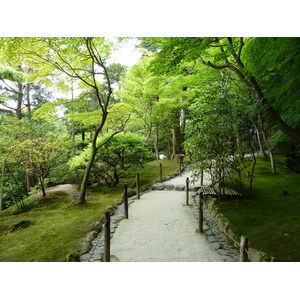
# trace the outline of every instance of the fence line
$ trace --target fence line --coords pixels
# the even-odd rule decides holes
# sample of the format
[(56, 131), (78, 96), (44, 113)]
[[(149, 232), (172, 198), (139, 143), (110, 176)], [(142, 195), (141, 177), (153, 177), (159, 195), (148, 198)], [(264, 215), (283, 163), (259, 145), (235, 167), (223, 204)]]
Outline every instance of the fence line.
[[(234, 239), (234, 238), (230, 236), (227, 232), (222, 229), (216, 221), (215, 218), (211, 217), (210, 220), (212, 220), (221, 232), (222, 232), (236, 244), (237, 244), (239, 248), (240, 246), (240, 251), (241, 253), (241, 248), (242, 244)], [(243, 251), (245, 251), (247, 255), (247, 259), (252, 262), (252, 261), (249, 256), (248, 248), (247, 248), (243, 248)], [(247, 247), (248, 247), (248, 237), (247, 239)], [(240, 256), (241, 258), (241, 254), (240, 252)]]

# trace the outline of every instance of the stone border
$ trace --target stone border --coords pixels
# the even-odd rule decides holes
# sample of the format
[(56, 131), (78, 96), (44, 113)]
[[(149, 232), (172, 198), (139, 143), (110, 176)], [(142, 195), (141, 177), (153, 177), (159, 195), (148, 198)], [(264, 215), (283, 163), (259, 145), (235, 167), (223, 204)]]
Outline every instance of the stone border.
[[(220, 231), (217, 227), (218, 226), (231, 237), (238, 242), (240, 241), (240, 237), (235, 234), (230, 224), (230, 221), (220, 213), (218, 208), (216, 204), (217, 198), (207, 197), (204, 203), (204, 212), (210, 224), (215, 227), (214, 231), (218, 231), (221, 235), (225, 236), (228, 244), (232, 245), (232, 247), (239, 251), (239, 244), (234, 242), (228, 237), (222, 233)], [(276, 258), (269, 256), (263, 252), (253, 248), (249, 248), (248, 251), (249, 256), (249, 260), (253, 262), (272, 262)], [(217, 224), (217, 226), (214, 224), (214, 220)]]
[[(91, 231), (87, 232), (85, 237), (79, 250), (73, 253), (68, 254), (66, 260), (68, 262), (77, 262), (88, 261), (91, 256), (89, 253), (95, 245), (97, 239), (102, 232), (103, 226), (105, 222), (105, 217), (103, 214), (99, 219), (93, 226)], [(122, 199), (119, 203), (114, 206), (109, 206), (112, 210), (111, 214), (113, 217), (117, 211), (117, 218), (111, 218), (111, 236), (115, 230), (117, 226), (117, 222), (124, 218), (124, 208), (123, 206), (124, 200)], [(131, 204), (136, 197), (136, 190), (128, 188), (128, 193), (128, 204)], [(173, 175), (166, 176), (162, 178), (163, 182), (172, 179), (180, 174), (179, 169), (177, 169)], [(146, 192), (150, 191), (153, 184), (147, 184), (149, 185), (144, 185), (140, 187), (141, 192)], [(160, 183), (160, 181), (155, 181), (154, 184)], [(183, 172), (186, 170), (184, 169), (181, 171)], [(104, 246), (103, 249), (104, 252)]]

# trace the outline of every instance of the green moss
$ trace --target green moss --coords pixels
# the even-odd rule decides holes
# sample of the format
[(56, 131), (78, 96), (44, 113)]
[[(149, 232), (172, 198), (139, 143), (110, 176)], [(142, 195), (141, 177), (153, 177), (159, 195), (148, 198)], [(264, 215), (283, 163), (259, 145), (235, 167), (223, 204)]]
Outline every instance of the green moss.
[[(282, 164), (277, 164), (278, 175), (271, 174), (270, 162), (268, 160), (258, 159), (255, 171), (254, 184), (254, 196), (251, 200), (247, 195), (249, 191), (248, 187), (249, 179), (244, 175), (245, 185), (245, 197), (237, 201), (233, 200), (220, 201), (216, 202), (222, 214), (229, 219), (235, 230), (238, 235), (248, 235), (250, 246), (264, 252), (269, 256), (273, 256), (278, 261), (300, 261), (300, 238), (299, 234), (300, 228), (300, 175), (292, 172)], [(277, 161), (282, 161), (282, 158), (277, 157)]]
[[(155, 161), (148, 164), (141, 170), (131, 170), (115, 189), (102, 186), (88, 189), (87, 196), (87, 203), (83, 205), (78, 205), (72, 201), (72, 197), (69, 193), (61, 191), (47, 193), (47, 197), (37, 197), (25, 200), (36, 204), (29, 210), (12, 216), (12, 208), (0, 213), (0, 261), (12, 262), (13, 261), (65, 261), (67, 254), (74, 252), (80, 248), (80, 244), (87, 232), (91, 230), (95, 222), (103, 215), (107, 208), (120, 202), (122, 197), (123, 189), (123, 184), (126, 180), (129, 184), (135, 181), (135, 172), (140, 171), (141, 184), (150, 183), (159, 179), (159, 162)], [(163, 161), (164, 176), (174, 173), (177, 166), (176, 162), (172, 161)], [(33, 224), (26, 228), (11, 232), (10, 231), (13, 226), (23, 220), (28, 220)], [(75, 188), (75, 197), (78, 192)]]

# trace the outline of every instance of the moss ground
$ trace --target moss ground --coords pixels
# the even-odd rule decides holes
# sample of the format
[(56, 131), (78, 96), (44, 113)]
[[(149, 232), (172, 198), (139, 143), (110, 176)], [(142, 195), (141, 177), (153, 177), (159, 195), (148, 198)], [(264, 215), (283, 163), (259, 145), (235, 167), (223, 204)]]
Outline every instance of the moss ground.
[[(245, 183), (245, 197), (236, 201), (232, 200), (218, 201), (218, 206), (223, 215), (229, 219), (235, 230), (238, 235), (248, 235), (250, 246), (266, 253), (274, 257), (276, 261), (290, 262), (295, 261), (300, 261), (300, 174), (294, 173), (283, 165), (284, 158), (277, 156), (276, 158), (278, 175), (272, 175), (270, 169), (270, 162), (262, 159), (258, 159), (255, 171), (254, 184), (254, 197), (251, 199), (247, 196), (249, 183), (248, 178), (244, 177)], [(249, 171), (245, 170), (244, 174)]]
[[(0, 214), (0, 261), (6, 262), (29, 261), (49, 262), (60, 261), (65, 261), (66, 257), (68, 253), (74, 252), (78, 249), (83, 238), (108, 207), (117, 203), (121, 200), (123, 189), (123, 184), (125, 181), (129, 184), (134, 182), (136, 170), (131, 170), (115, 189), (102, 186), (89, 189), (87, 195), (87, 204), (80, 206), (73, 202), (70, 194), (63, 191), (48, 193), (46, 199), (41, 197), (31, 200), (35, 204), (33, 208), (25, 212), (15, 215), (11, 214), (12, 209), (8, 209)], [(173, 174), (177, 166), (176, 161), (154, 161), (147, 164), (143, 169), (139, 169), (141, 180), (141, 184), (148, 184), (159, 179), (159, 163), (163, 162), (163, 176)], [(16, 224), (23, 220), (28, 220), (33, 224), (23, 229), (19, 229), (11, 232), (11, 228)]]

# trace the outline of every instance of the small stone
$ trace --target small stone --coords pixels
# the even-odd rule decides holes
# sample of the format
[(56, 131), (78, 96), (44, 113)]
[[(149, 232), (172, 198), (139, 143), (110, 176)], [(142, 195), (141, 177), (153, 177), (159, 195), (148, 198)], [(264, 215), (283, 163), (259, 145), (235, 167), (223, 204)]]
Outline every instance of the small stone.
[(80, 256), (80, 261), (83, 262), (88, 262), (91, 256), (90, 254), (85, 254)]
[(165, 189), (168, 190), (173, 190), (174, 189), (174, 185), (172, 184), (165, 184)]
[(218, 239), (217, 238), (213, 236), (209, 236), (208, 239), (211, 243), (218, 242)]
[(218, 252), (222, 255), (227, 256), (228, 254), (226, 250), (222, 249), (218, 249)]
[(212, 235), (212, 231), (211, 230), (207, 230), (206, 233), (208, 236)]
[(185, 189), (185, 185), (183, 184), (178, 184), (174, 185), (175, 190), (179, 191), (183, 191)]
[(232, 258), (234, 257), (228, 256), (224, 256), (223, 259), (225, 262), (233, 262), (236, 261)]
[(87, 253), (92, 249), (93, 245), (91, 241), (85, 241), (81, 250), (80, 253), (83, 254)]
[(221, 247), (220, 243), (216, 242), (213, 242), (212, 244), (213, 248), (217, 250), (221, 248)]
[(98, 233), (95, 229), (94, 231), (89, 232), (85, 239), (85, 241), (91, 241), (95, 239), (97, 237)]
[(151, 188), (153, 189), (151, 190), (164, 190), (165, 186), (166, 185), (159, 183), (155, 183), (157, 184), (153, 184)]

